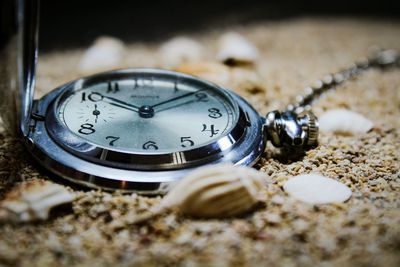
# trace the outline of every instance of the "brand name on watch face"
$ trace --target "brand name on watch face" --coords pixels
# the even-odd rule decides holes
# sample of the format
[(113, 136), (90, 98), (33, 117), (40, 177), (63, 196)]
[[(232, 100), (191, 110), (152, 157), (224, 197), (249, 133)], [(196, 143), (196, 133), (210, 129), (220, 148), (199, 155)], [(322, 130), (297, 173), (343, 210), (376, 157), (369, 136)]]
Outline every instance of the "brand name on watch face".
[(160, 99), (160, 96), (158, 95), (130, 95), (130, 98), (134, 98), (145, 99)]
[(113, 150), (121, 150), (139, 153), (150, 152), (169, 153), (197, 148), (217, 140), (228, 133), (236, 124), (238, 115), (230, 98), (218, 89), (208, 85), (200, 87), (189, 83), (178, 84), (173, 80), (162, 79), (152, 81), (151, 85), (139, 86), (137, 80), (121, 79), (120, 80), (101, 82), (72, 92), (61, 101), (58, 110), (58, 118), (69, 130), (90, 144)]

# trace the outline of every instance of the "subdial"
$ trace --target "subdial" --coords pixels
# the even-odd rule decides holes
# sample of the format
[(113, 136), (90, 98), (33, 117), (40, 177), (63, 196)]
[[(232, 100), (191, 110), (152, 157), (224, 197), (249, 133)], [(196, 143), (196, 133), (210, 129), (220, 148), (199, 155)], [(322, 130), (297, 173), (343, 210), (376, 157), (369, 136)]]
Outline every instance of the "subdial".
[(101, 113), (97, 108), (97, 104), (95, 104), (94, 107), (94, 109), (92, 113), (95, 117), (95, 123), (97, 123), (98, 119), (98, 118)]
[(94, 122), (95, 124), (100, 123), (106, 123), (110, 120), (114, 119), (114, 115), (116, 114), (114, 111), (113, 107), (108, 106), (110, 105), (104, 105), (94, 104), (92, 105), (86, 105), (85, 107), (81, 107), (77, 113), (79, 115), (77, 119), (83, 119), (85, 123), (86, 122)]

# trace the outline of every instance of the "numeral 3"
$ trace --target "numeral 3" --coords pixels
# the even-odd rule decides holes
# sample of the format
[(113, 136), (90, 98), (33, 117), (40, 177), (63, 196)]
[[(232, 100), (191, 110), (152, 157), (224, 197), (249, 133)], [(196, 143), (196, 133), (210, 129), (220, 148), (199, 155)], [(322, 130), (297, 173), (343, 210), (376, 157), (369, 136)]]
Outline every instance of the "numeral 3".
[(219, 109), (215, 108), (210, 108), (209, 110), (208, 108), (209, 114), (208, 116), (211, 118), (216, 119), (222, 117), (222, 115)]

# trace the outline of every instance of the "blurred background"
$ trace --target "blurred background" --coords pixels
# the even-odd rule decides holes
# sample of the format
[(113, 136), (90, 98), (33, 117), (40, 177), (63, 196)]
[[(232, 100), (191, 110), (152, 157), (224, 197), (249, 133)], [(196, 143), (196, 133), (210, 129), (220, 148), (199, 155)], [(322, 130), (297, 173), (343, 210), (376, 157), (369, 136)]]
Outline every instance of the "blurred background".
[(398, 1), (383, 0), (377, 1), (365, 1), (335, 0), (329, 1), (301, 0), (297, 1), (283, 0), (260, 1), (256, 0), (202, 1), (176, 0), (162, 1), (158, 0), (148, 1), (120, 0), (116, 1), (104, 0), (72, 0), (64, 1), (42, 0), (41, 7), (40, 49), (45, 51), (57, 48), (66, 48), (88, 46), (98, 35), (111, 35), (127, 41), (158, 41), (179, 33), (186, 33), (234, 24), (242, 24), (254, 22), (260, 20), (280, 20), (306, 16), (327, 17), (333, 16), (352, 17), (359, 19), (369, 18), (378, 19), (400, 19), (400, 8), (398, 8)]

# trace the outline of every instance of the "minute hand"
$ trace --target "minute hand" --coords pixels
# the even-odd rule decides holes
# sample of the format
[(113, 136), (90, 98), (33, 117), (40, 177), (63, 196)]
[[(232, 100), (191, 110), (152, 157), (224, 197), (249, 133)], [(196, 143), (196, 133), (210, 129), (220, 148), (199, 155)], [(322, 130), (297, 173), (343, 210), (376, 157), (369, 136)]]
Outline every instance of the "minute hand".
[(191, 92), (174, 98), (167, 100), (164, 101), (151, 106), (152, 108), (168, 103), (190, 96), (197, 93), (201, 91), (204, 91), (202, 90), (196, 90), (198, 91)]
[(129, 103), (127, 103), (121, 100), (111, 97), (103, 95), (102, 94), (103, 98), (104, 98), (108, 99), (112, 101), (120, 104), (125, 105), (129, 107), (135, 108), (135, 109), (139, 110), (140, 107), (137, 106)]

